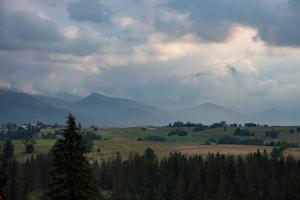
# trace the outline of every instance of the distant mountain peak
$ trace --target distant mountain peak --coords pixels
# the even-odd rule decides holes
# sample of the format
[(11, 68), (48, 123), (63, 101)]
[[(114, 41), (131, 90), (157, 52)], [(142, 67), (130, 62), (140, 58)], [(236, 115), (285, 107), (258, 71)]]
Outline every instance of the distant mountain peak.
[(200, 106), (207, 107), (223, 107), (214, 103), (208, 102), (205, 103)]
[(72, 93), (64, 91), (65, 92), (60, 92), (55, 94), (53, 97), (55, 97), (55, 98), (70, 102), (72, 102), (73, 103), (78, 101), (82, 99), (83, 97), (79, 95)]
[(100, 98), (104, 98), (115, 99), (119, 99), (126, 100), (135, 101), (129, 98), (124, 97), (116, 96), (111, 95), (99, 92), (95, 92), (93, 93), (92, 93), (86, 97)]
[(229, 109), (214, 103), (207, 102), (199, 106), (198, 107), (198, 108), (207, 109), (211, 109), (226, 110), (231, 110)]
[(110, 99), (113, 97), (109, 97), (105, 95), (98, 93), (91, 93), (91, 94), (83, 98), (81, 101), (90, 100), (101, 100), (106, 99)]

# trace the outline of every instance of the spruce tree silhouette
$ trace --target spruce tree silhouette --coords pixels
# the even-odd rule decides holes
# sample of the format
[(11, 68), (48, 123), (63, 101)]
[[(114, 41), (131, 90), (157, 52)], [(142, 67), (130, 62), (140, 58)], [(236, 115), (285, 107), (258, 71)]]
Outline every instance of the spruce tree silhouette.
[(63, 139), (58, 140), (52, 149), (53, 159), (54, 168), (51, 174), (51, 179), (49, 192), (47, 196), (54, 200), (62, 199), (63, 200), (86, 199), (90, 200), (97, 199), (97, 193), (94, 181), (93, 180), (92, 173), (90, 165), (88, 161), (84, 155), (84, 147), (82, 137), (78, 132), (74, 116), (70, 114), (68, 117), (66, 130), (64, 130)]

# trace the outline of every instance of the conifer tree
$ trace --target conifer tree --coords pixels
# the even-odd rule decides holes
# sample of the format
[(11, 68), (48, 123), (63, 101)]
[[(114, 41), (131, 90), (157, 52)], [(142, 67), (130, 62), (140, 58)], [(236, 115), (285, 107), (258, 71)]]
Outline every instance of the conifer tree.
[(82, 136), (78, 132), (76, 125), (75, 118), (70, 114), (68, 117), (66, 130), (64, 130), (63, 139), (58, 140), (52, 149), (53, 159), (54, 168), (51, 175), (50, 189), (48, 195), (52, 200), (64, 199), (62, 200), (87, 199), (92, 200), (97, 198), (97, 193), (94, 181), (92, 175), (91, 167), (88, 161), (84, 155), (84, 145), (82, 140)]
[(145, 151), (144, 155), (147, 160), (153, 161), (156, 157), (156, 156), (154, 152), (151, 148), (147, 148)]
[(14, 154), (14, 148), (13, 143), (9, 140), (7, 140), (4, 145), (3, 149), (3, 153), (4, 159), (8, 159), (7, 160), (12, 158)]

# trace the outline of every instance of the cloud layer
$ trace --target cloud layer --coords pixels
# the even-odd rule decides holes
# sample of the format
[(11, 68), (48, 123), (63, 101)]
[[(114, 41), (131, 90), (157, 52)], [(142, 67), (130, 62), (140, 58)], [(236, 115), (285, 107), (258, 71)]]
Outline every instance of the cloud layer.
[(67, 0), (62, 1), (12, 0), (0, 2), (0, 87), (20, 89), (27, 92), (53, 95), (60, 92), (68, 92), (81, 95), (86, 95), (92, 92), (102, 92), (110, 95), (131, 98), (151, 104), (169, 108), (194, 106), (206, 102), (210, 102), (241, 107), (253, 108), (268, 107), (273, 108), (279, 105), (297, 106), (300, 92), (300, 4), (298, 0), (247, 0), (243, 1), (233, 0), (192, 0), (188, 1), (174, 0)]

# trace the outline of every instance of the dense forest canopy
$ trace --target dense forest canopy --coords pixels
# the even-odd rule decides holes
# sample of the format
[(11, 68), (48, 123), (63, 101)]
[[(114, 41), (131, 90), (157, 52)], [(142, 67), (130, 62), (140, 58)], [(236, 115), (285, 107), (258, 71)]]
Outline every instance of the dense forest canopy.
[[(273, 157), (263, 152), (258, 152), (250, 154), (245, 157), (236, 157), (228, 155), (216, 154), (210, 154), (205, 157), (198, 155), (188, 157), (178, 153), (173, 153), (161, 160), (157, 159), (153, 151), (148, 149), (144, 155), (132, 154), (128, 160), (123, 160), (119, 154), (112, 158), (105, 160), (92, 162), (90, 166), (94, 177), (96, 186), (100, 189), (98, 194), (108, 199), (201, 199), (273, 199), (300, 199), (300, 194), (299, 190), (300, 184), (300, 161), (292, 157)], [(21, 200), (34, 193), (43, 196), (44, 192), (48, 190), (51, 177), (50, 171), (53, 165), (52, 155), (47, 156), (40, 156), (30, 159), (25, 162), (19, 162), (12, 158), (1, 164), (1, 171), (8, 175), (9, 179), (7, 184), (4, 188), (4, 193), (8, 199)]]

